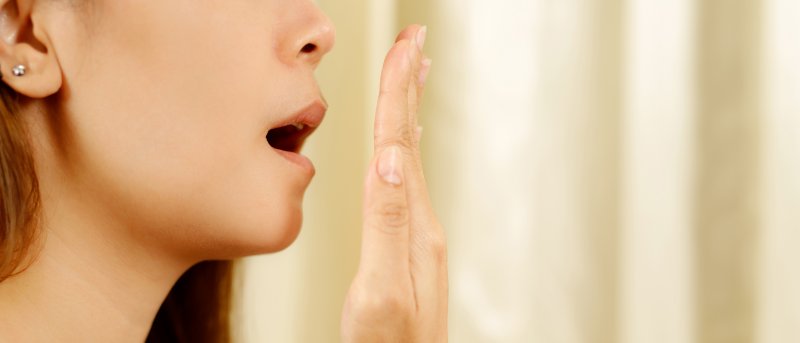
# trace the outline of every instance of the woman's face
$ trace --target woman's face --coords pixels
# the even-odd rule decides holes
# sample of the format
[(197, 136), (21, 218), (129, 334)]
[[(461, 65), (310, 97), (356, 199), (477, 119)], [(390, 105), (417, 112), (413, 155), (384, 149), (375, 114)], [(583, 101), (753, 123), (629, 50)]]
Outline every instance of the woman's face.
[[(58, 99), (57, 118), (52, 118), (58, 155), (53, 161), (66, 177), (64, 182), (86, 202), (138, 238), (155, 245), (202, 259), (227, 258), (281, 250), (294, 241), (302, 222), (302, 197), (315, 171), (296, 156), (272, 147), (266, 138), (268, 131), (298, 121), (315, 126), (327, 107), (312, 75), (321, 58), (333, 47), (334, 27), (310, 0), (95, 0), (88, 6), (68, 14), (61, 9), (48, 14), (59, 29), (49, 33), (63, 76), (63, 87)], [(292, 150), (298, 137), (275, 135), (271, 144)]]

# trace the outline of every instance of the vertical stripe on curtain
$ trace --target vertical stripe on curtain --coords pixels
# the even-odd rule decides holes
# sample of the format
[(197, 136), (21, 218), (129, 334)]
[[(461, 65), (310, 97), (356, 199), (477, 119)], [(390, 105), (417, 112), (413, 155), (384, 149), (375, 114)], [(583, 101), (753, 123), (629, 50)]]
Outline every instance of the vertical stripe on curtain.
[(800, 38), (800, 2), (793, 0), (771, 0), (764, 3), (763, 39), (761, 55), (763, 75), (760, 81), (763, 103), (759, 110), (761, 146), (759, 150), (763, 167), (759, 199), (761, 211), (759, 238), (757, 248), (760, 257), (757, 264), (758, 269), (757, 342), (771, 343), (790, 342), (800, 342), (800, 248), (800, 165)]
[(691, 213), (694, 159), (693, 129), (695, 125), (695, 86), (693, 58), (695, 47), (694, 29), (695, 25), (694, 1), (631, 0), (627, 3), (625, 35), (624, 88), (625, 110), (623, 134), (622, 202), (623, 228), (621, 235), (621, 281), (619, 290), (621, 317), (618, 327), (622, 342), (690, 342), (692, 338), (693, 310), (692, 264), (694, 260), (692, 244)]

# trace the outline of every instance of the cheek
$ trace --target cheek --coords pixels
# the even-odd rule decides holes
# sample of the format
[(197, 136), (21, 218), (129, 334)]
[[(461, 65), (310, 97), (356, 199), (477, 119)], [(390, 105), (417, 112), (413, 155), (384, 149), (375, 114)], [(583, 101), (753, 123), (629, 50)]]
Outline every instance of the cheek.
[[(281, 101), (267, 96), (280, 94), (269, 85), (281, 84), (279, 63), (269, 62), (269, 43), (249, 35), (236, 35), (220, 30), (208, 30), (208, 23), (194, 25), (191, 21), (182, 29), (172, 28), (158, 35), (148, 32), (138, 32), (138, 24), (128, 32), (99, 38), (95, 46), (107, 48), (92, 54), (107, 57), (83, 70), (70, 86), (75, 94), (92, 94), (88, 97), (65, 100), (67, 120), (74, 131), (72, 168), (98, 199), (127, 226), (143, 232), (142, 236), (173, 249), (188, 249), (207, 258), (228, 258), (283, 249), (296, 238), (302, 219), (301, 208), (305, 182), (284, 160), (269, 149), (262, 132), (272, 113), (282, 113)], [(131, 45), (120, 37), (140, 36), (134, 52), (126, 53)], [(226, 28), (232, 31), (245, 31), (244, 26)], [(150, 29), (158, 28), (158, 23), (151, 23)]]

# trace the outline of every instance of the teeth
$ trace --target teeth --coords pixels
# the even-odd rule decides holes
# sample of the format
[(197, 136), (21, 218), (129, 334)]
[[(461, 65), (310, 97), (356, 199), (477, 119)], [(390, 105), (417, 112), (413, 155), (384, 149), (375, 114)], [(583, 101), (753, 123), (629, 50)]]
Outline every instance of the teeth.
[(291, 125), (293, 126), (298, 130), (303, 130), (305, 127), (305, 125), (301, 123), (295, 123)]

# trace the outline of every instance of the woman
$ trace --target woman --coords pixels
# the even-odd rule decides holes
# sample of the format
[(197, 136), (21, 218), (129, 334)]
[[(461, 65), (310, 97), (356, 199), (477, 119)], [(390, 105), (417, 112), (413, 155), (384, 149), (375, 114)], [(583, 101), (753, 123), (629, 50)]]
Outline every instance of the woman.
[[(309, 160), (297, 153), (305, 140), (322, 121), (326, 107), (312, 73), (334, 42), (333, 25), (309, 0), (0, 0), (0, 67), (2, 86), (0, 165), (3, 171), (0, 242), (0, 342), (122, 342), (153, 341), (219, 342), (229, 340), (227, 316), (231, 258), (281, 251), (293, 242), (301, 226), (303, 193), (315, 172)], [(342, 339), (347, 342), (446, 342), (447, 295), (446, 256), (443, 232), (430, 207), (418, 153), (419, 131), (415, 114), (430, 63), (422, 53), (426, 29), (415, 25), (403, 31), (386, 57), (376, 118), (375, 153), (366, 181), (361, 264), (346, 301), (342, 319)]]

